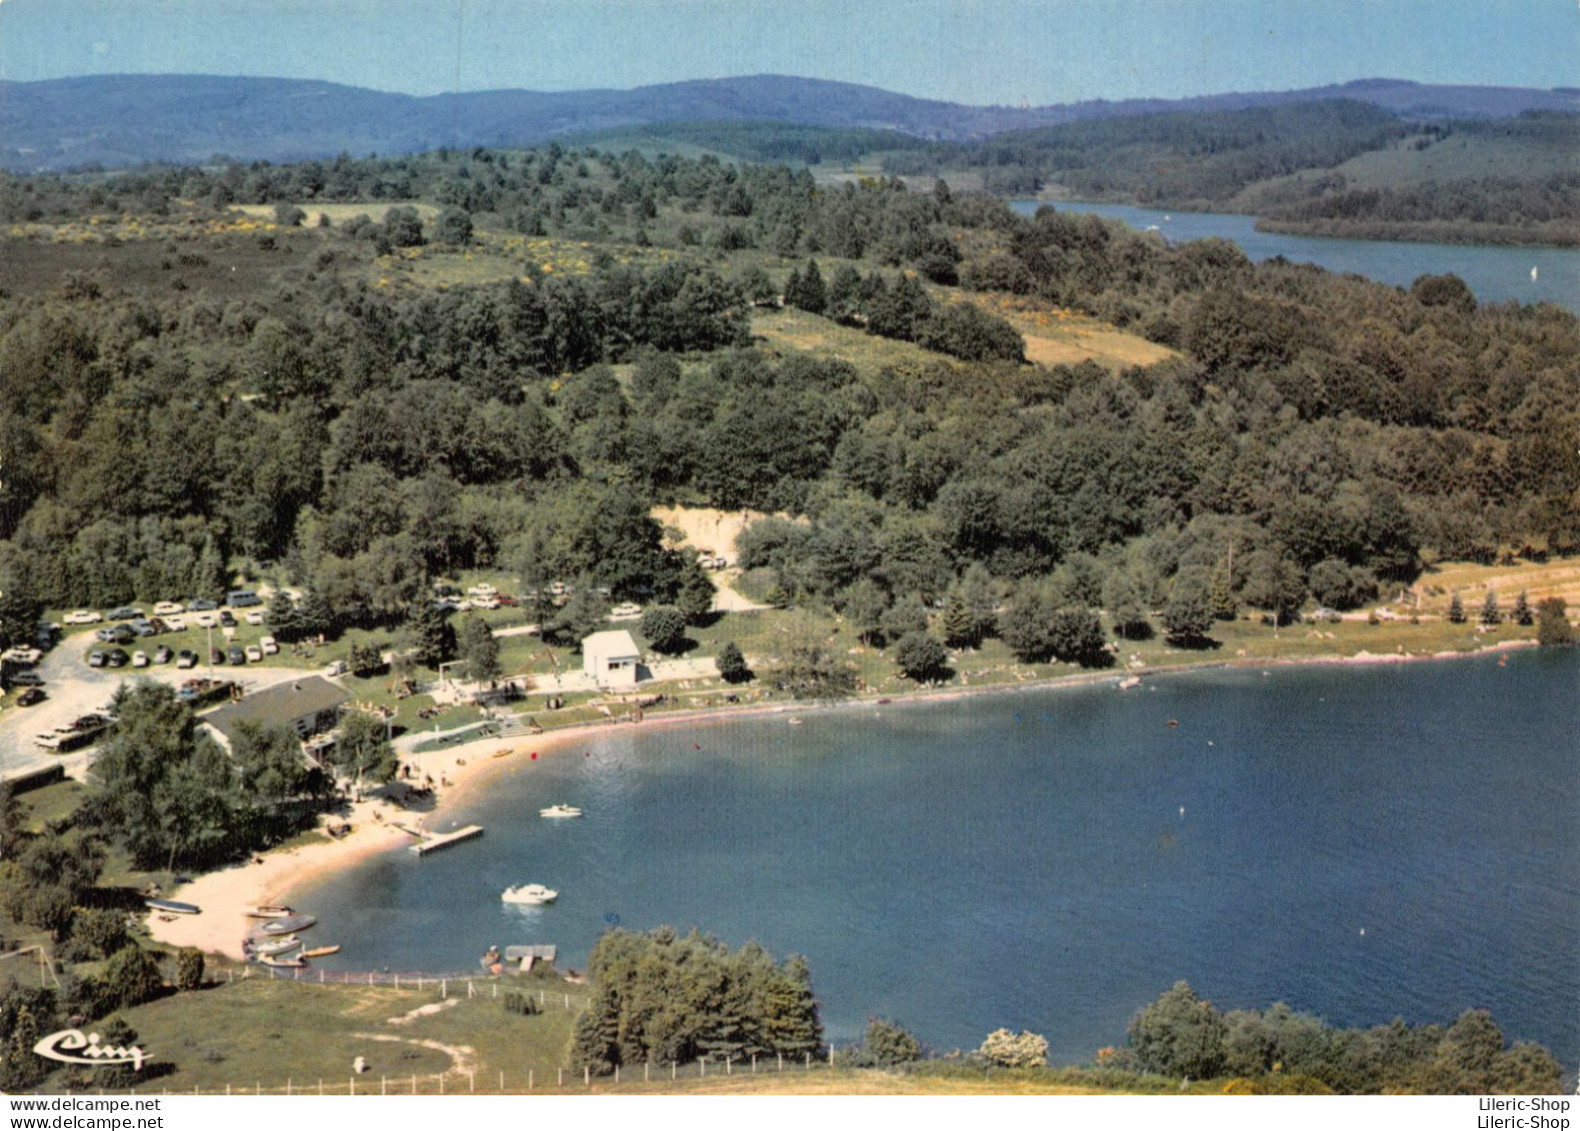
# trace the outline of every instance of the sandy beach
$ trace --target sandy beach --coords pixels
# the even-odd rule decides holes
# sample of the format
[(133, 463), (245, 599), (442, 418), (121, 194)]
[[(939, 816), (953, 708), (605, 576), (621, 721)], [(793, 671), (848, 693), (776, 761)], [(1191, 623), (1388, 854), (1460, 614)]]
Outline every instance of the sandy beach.
[[(446, 810), (496, 777), (531, 760), (578, 748), (586, 737), (629, 724), (598, 721), (530, 737), (485, 739), (421, 755), (421, 770), (435, 781), (435, 807), (422, 813), (404, 808), (393, 799), (407, 788), (400, 782), (365, 792), (346, 817), (353, 831), (342, 838), (273, 850), (252, 861), (203, 875), (165, 896), (198, 905), (202, 910), (198, 915), (151, 916), (149, 923), (152, 938), (172, 946), (190, 946), (237, 961), (245, 960), (242, 942), (254, 921), (245, 912), (258, 905), (288, 902), (290, 892), (327, 871), (349, 867), (374, 854), (402, 849), (414, 842), (412, 834), (399, 828), (444, 830)], [(1130, 671), (1118, 668), (1008, 684), (930, 689), (892, 698), (895, 705), (1111, 682), (1131, 673), (1149, 678), (1210, 668), (1310, 666), (1316, 664), (1381, 664), (1463, 658), (1536, 646), (1534, 641), (1502, 641), (1477, 651), (1424, 654), (1369, 653), (1284, 660), (1230, 660)], [(752, 716), (872, 708), (876, 702), (866, 699), (823, 704), (786, 702), (697, 710), (646, 718), (643, 731), (697, 725)], [(340, 823), (339, 815), (320, 821)]]

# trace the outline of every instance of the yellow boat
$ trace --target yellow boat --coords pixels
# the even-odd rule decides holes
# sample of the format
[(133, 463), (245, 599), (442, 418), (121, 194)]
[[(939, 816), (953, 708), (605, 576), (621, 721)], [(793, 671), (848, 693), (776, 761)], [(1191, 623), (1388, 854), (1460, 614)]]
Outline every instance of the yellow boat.
[(331, 955), (337, 953), (341, 948), (340, 944), (333, 945), (321, 946), (305, 950), (301, 953), (303, 958), (313, 958)]

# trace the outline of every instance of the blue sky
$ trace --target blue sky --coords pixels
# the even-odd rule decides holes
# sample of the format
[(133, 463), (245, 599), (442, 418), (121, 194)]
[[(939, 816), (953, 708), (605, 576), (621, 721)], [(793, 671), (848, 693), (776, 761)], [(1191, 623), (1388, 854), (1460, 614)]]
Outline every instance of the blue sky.
[(977, 104), (1184, 96), (1238, 90), (1291, 89), (1372, 76), (1482, 85), (1580, 86), (1580, 4), (1572, 0), (557, 0), (0, 0), (0, 78), (27, 80), (96, 73), (195, 73), (313, 78), (415, 94), (511, 87), (545, 90), (615, 87), (769, 72), (860, 82), (913, 95)]

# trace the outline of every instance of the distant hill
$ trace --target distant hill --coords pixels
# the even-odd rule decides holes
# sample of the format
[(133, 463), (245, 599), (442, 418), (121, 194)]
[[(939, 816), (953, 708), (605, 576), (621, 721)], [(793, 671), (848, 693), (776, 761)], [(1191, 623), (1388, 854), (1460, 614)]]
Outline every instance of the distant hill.
[(1032, 108), (978, 107), (914, 98), (867, 86), (773, 75), (676, 83), (625, 90), (596, 90), (552, 93), (510, 90), (417, 97), (305, 80), (203, 76), (106, 75), (22, 83), (0, 81), (0, 166), (17, 171), (60, 170), (89, 165), (116, 167), (151, 161), (192, 163), (220, 154), (243, 160), (289, 161), (338, 154), (390, 154), (451, 147), (530, 145), (573, 134), (668, 122), (767, 121), (801, 126), (889, 131), (929, 140), (970, 141), (1012, 131), (1083, 120), (1170, 112), (1232, 110), (1340, 98), (1365, 101), (1411, 119), (1507, 117), (1529, 110), (1580, 111), (1580, 91), (1423, 85), (1384, 78), (1300, 91), (1227, 94), (1180, 100), (1095, 101)]

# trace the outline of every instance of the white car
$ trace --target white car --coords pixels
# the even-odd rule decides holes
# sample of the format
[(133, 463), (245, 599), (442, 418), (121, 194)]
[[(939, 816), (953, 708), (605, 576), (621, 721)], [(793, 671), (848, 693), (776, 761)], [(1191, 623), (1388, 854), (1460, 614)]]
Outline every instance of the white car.
[(497, 595), (497, 589), (493, 586), (485, 583), (472, 586), (467, 591), (467, 595), (474, 598), (491, 598)]
[(184, 606), (179, 603), (171, 601), (164, 601), (155, 605), (153, 611), (155, 615), (161, 618), (184, 612)]
[(194, 619), (197, 626), (201, 628), (210, 629), (218, 626), (219, 621), (216, 614), (208, 612), (197, 613)]
[(132, 667), (139, 668), (147, 667), (151, 660), (145, 651), (139, 650), (132, 655)]
[(187, 626), (184, 618), (179, 616), (172, 616), (163, 618), (168, 630), (173, 632), (185, 630)]
[(261, 650), (264, 655), (272, 655), (279, 652), (279, 647), (275, 638), (271, 636), (266, 636), (260, 639)]
[(472, 599), (472, 607), (476, 609), (491, 610), (499, 608), (500, 604), (496, 596), (480, 596)]
[(642, 607), (634, 603), (627, 602), (613, 607), (610, 612), (611, 617), (627, 618), (640, 616), (642, 612)]
[(265, 617), (264, 612), (254, 609), (246, 612), (243, 618), (248, 625), (255, 626), (263, 626)]
[(93, 610), (79, 609), (66, 614), (63, 619), (64, 623), (68, 625), (84, 625), (102, 622), (103, 618), (101, 613)]
[(251, 645), (246, 647), (245, 651), (245, 655), (248, 662), (253, 663), (261, 662), (263, 658), (263, 653), (260, 645)]

